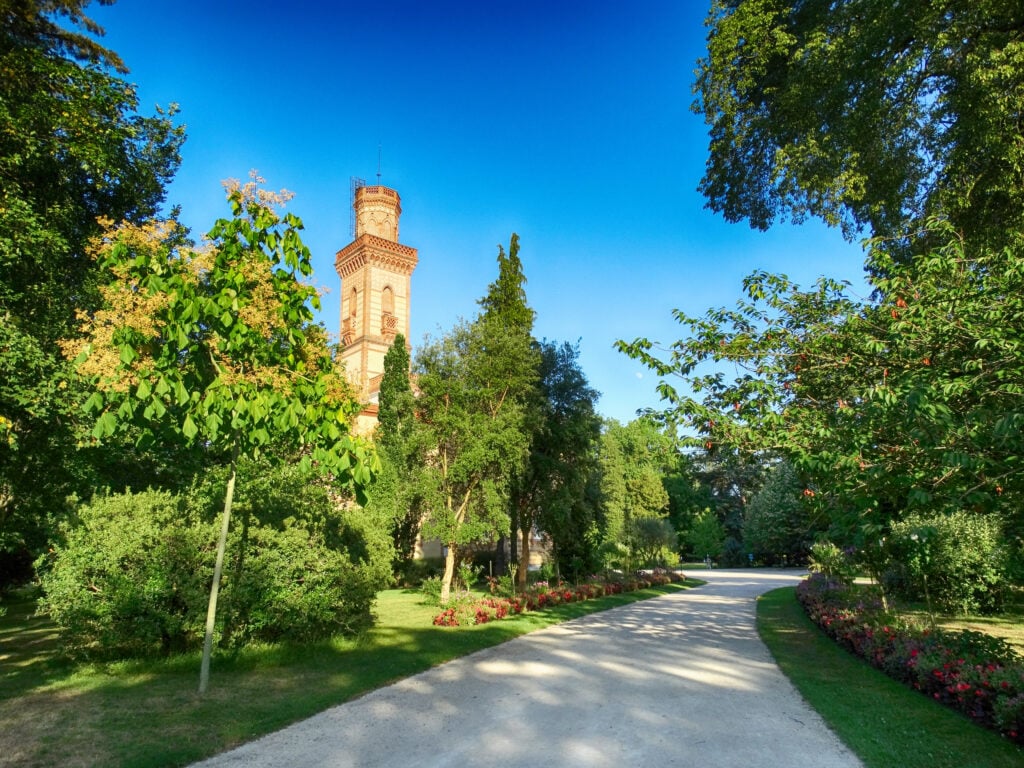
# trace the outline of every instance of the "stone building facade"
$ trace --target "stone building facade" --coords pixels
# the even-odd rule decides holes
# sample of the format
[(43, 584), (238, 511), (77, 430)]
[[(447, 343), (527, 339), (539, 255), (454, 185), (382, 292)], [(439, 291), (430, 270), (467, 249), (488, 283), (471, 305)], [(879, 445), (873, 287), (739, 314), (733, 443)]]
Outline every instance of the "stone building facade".
[(341, 281), (341, 324), (342, 360), (366, 407), (357, 421), (356, 431), (365, 434), (371, 433), (376, 423), (380, 384), (384, 369), (384, 357), (399, 332), (405, 337), (409, 350), (411, 277), (418, 261), (417, 249), (399, 243), (400, 197), (394, 189), (378, 186), (356, 186), (353, 197), (354, 219), (354, 240), (336, 254), (335, 265)]

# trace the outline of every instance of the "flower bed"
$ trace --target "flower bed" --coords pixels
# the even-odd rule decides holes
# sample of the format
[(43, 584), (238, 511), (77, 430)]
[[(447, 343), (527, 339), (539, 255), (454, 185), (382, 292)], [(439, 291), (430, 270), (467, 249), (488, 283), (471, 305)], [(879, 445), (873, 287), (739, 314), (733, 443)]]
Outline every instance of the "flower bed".
[(797, 597), (810, 619), (839, 644), (884, 672), (939, 702), (961, 712), (979, 724), (996, 730), (1016, 743), (1024, 745), (1024, 660), (1003, 640), (973, 631), (951, 631), (913, 626), (883, 611), (880, 600), (868, 591), (850, 587), (817, 574), (797, 586)]
[(559, 604), (576, 602), (683, 581), (686, 576), (677, 572), (659, 569), (654, 572), (621, 580), (593, 581), (577, 585), (561, 584), (553, 586), (543, 582), (512, 598), (502, 597), (490, 597), (474, 601), (461, 601), (438, 614), (432, 622), (437, 626), (457, 626), (483, 624), (527, 611), (539, 610)]

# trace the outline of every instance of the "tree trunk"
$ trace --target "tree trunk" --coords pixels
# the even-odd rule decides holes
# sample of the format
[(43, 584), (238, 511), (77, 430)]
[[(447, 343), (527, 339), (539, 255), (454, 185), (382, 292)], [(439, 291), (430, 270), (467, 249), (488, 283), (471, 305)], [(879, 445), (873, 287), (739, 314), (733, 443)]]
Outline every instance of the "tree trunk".
[[(502, 535), (498, 539), (495, 546), (495, 557), (493, 563), (494, 569), (490, 576), (502, 576), (508, 572), (508, 566), (512, 561), (507, 554), (507, 550), (509, 543), (509, 536)], [(512, 535), (514, 541), (514, 529)]]
[[(517, 566), (519, 561), (518, 550), (518, 523), (519, 517), (517, 504), (514, 502), (510, 511), (509, 555), (508, 562), (508, 566)], [(504, 575), (509, 572), (507, 568), (498, 575)]]
[(456, 557), (456, 548), (454, 542), (450, 542), (447, 547), (447, 552), (445, 558), (445, 567), (442, 579), (441, 598), (441, 604), (446, 606), (449, 601), (451, 594), (451, 587), (454, 576)]
[(209, 681), (210, 661), (212, 653), (213, 638), (218, 596), (226, 546), (226, 541), (230, 523), (231, 511), (236, 478), (236, 469), (238, 452), (237, 448), (233, 451), (230, 467), (229, 478), (226, 491), (213, 579), (211, 587), (206, 621), (205, 634), (200, 676), (199, 693), (205, 694)]
[[(239, 546), (234, 568), (233, 582), (236, 586), (241, 584), (245, 557), (248, 541), (249, 524), (251, 517), (251, 513), (247, 508), (242, 515), (242, 529)], [(248, 618), (247, 614), (243, 616), (237, 609), (233, 610), (229, 602), (228, 610), (224, 623), (224, 630), (221, 642), (225, 646), (230, 646), (230, 639), (239, 622)]]
[(530, 529), (526, 528), (521, 531), (521, 543), (519, 555), (519, 565), (516, 576), (518, 587), (521, 590), (525, 590), (526, 586), (528, 569), (530, 558)]

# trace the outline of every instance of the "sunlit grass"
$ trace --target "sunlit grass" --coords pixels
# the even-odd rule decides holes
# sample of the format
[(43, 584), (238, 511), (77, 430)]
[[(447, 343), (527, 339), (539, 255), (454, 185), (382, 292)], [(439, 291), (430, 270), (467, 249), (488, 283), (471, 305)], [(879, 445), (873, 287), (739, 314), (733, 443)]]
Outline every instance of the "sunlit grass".
[(1020, 768), (1024, 763), (1024, 753), (1009, 742), (892, 679), (841, 648), (813, 626), (797, 602), (792, 586), (767, 593), (758, 602), (758, 630), (777, 662), (807, 702), (815, 709), (843, 742), (862, 760), (867, 768)]
[(343, 638), (307, 646), (267, 645), (215, 656), (210, 691), (202, 698), (197, 695), (199, 654), (184, 655), (161, 661), (133, 661), (73, 667), (55, 656), (55, 636), (46, 619), (31, 616), (31, 604), (0, 618), (0, 723), (0, 753), (4, 766), (129, 766), (133, 768), (184, 765), (252, 739), (381, 686), (452, 659), (573, 618), (693, 586), (695, 581), (556, 607), (474, 627), (442, 628), (431, 625), (438, 609), (424, 604), (417, 593), (397, 589), (380, 593), (377, 603), (378, 624), (359, 638)]

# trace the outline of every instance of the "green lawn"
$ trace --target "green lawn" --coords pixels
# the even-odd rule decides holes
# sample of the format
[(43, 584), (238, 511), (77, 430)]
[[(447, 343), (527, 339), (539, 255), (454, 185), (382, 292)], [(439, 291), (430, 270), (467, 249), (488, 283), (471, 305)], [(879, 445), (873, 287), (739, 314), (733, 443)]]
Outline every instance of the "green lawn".
[[(422, 604), (417, 593), (395, 590), (379, 594), (377, 626), (361, 638), (301, 647), (269, 646), (230, 656), (215, 656), (211, 689), (204, 699), (197, 695), (199, 656), (184, 656), (161, 662), (125, 662), (76, 668), (56, 657), (56, 636), (45, 618), (33, 617), (31, 600), (7, 602), (8, 614), (0, 619), (0, 749), (4, 766), (164, 766), (183, 765), (251, 739), (380, 686), (448, 660), (561, 621), (683, 588), (673, 585), (550, 609), (476, 627), (449, 629), (433, 627), (430, 622), (438, 610)], [(793, 596), (792, 587), (768, 593), (758, 604), (759, 630), (780, 665), (808, 701), (869, 768), (999, 768), (1024, 765), (1024, 753), (1006, 741), (882, 675), (829, 641), (808, 621)]]
[(832, 642), (810, 622), (795, 598), (792, 586), (767, 593), (758, 602), (758, 629), (782, 670), (804, 697), (846, 745), (861, 758), (868, 768), (1022, 768), (1024, 753), (1014, 745), (881, 673)]
[(159, 662), (124, 662), (75, 668), (56, 657), (56, 637), (46, 620), (31, 616), (32, 601), (6, 603), (8, 614), (0, 619), (0, 754), (5, 766), (133, 766), (181, 766), (257, 737), (373, 689), (460, 656), (569, 619), (697, 585), (690, 580), (684, 585), (672, 585), (557, 607), (475, 627), (448, 629), (431, 626), (437, 609), (421, 604), (419, 594), (400, 590), (381, 592), (377, 602), (378, 625), (360, 638), (299, 647), (269, 646), (214, 658), (210, 690), (202, 699), (197, 694), (199, 658), (196, 653)]

